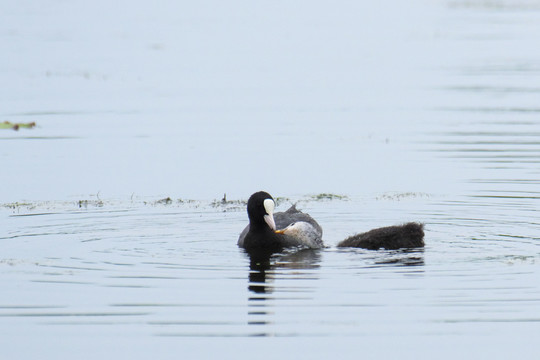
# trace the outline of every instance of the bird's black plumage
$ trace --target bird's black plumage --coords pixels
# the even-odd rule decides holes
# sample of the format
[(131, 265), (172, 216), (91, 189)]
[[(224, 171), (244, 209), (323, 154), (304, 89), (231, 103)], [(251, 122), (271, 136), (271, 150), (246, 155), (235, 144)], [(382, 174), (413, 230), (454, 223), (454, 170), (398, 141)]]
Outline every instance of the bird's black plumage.
[(354, 235), (338, 243), (337, 247), (348, 247), (363, 248), (371, 250), (386, 249), (391, 250), (403, 248), (413, 248), (424, 247), (424, 237), (423, 224), (412, 222), (401, 225), (385, 227), (374, 229), (364, 233)]
[[(301, 240), (294, 237), (283, 234), (277, 234), (268, 224), (265, 220), (265, 216), (272, 215), (267, 213), (264, 203), (267, 199), (274, 201), (271, 195), (263, 191), (252, 194), (248, 201), (247, 208), (249, 223), (239, 236), (237, 245), (249, 251), (257, 249), (266, 249), (272, 251), (280, 251), (284, 248), (306, 246)], [(322, 237), (322, 230), (319, 224), (310, 216), (300, 211), (293, 205), (286, 211), (273, 214), (273, 218), (277, 229), (282, 229), (293, 223), (301, 221), (308, 222), (319, 231)], [(321, 247), (323, 246), (321, 240)]]

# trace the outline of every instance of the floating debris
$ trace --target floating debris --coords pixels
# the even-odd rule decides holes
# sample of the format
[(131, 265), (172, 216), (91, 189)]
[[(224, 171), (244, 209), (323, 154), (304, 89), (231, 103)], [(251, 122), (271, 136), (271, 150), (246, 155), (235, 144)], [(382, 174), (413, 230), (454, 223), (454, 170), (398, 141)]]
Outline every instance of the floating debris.
[(221, 200), (216, 200), (212, 201), (210, 205), (215, 208), (219, 207), (224, 209), (222, 211), (226, 211), (244, 209), (247, 204), (248, 203), (244, 200), (228, 200), (227, 201), (226, 192)]
[(333, 194), (329, 193), (320, 193), (322, 194), (312, 195), (310, 200), (321, 201), (340, 200), (348, 200), (348, 197), (344, 195)]
[(4, 207), (13, 210), (19, 210), (22, 208), (26, 208), (26, 210), (30, 210), (36, 207), (36, 205), (35, 204), (20, 202), (16, 202), (12, 203), (8, 203), (1, 205)]
[(88, 206), (101, 207), (105, 206), (104, 205), (103, 201), (99, 200), (79, 200), (78, 203), (78, 207), (81, 208), (88, 208)]
[(36, 124), (35, 122), (25, 123), (12, 123), (8, 121), (4, 121), (6, 122), (0, 123), (0, 129), (6, 129), (19, 130), (19, 128), (32, 128), (36, 126)]
[(198, 202), (195, 200), (189, 199), (185, 199), (179, 198), (181, 199), (177, 199), (177, 203), (182, 204), (193, 204)]
[[(41, 212), (45, 213), (63, 211), (88, 211), (99, 208), (120, 209), (131, 208), (139, 206), (150, 206), (159, 207), (163, 206), (185, 208), (214, 208), (220, 211), (226, 212), (245, 211), (247, 203), (247, 199), (240, 199), (232, 200), (228, 199), (225, 193), (222, 198), (209, 201), (167, 197), (155, 200), (138, 200), (133, 194), (125, 200), (101, 199), (98, 194), (94, 195), (96, 199), (81, 199), (74, 201), (49, 201), (0, 203), (0, 210), (6, 209), (15, 214)], [(317, 195), (308, 195), (298, 198), (278, 197), (274, 198), (276, 205), (331, 201), (340, 200), (349, 200), (348, 196), (328, 193), (322, 193)]]
[[(275, 198), (274, 199), (277, 206), (278, 206), (282, 203), (286, 202), (290, 202), (290, 199), (286, 197), (277, 197)], [(247, 201), (246, 204), (247, 206)]]
[(171, 198), (169, 197), (162, 199), (155, 202), (155, 204), (159, 204), (168, 205), (172, 203), (173, 202)]
[(388, 193), (380, 195), (381, 196), (376, 197), (376, 200), (387, 200), (398, 201), (409, 198), (424, 198), (429, 197), (429, 194), (416, 192), (406, 192), (404, 193)]

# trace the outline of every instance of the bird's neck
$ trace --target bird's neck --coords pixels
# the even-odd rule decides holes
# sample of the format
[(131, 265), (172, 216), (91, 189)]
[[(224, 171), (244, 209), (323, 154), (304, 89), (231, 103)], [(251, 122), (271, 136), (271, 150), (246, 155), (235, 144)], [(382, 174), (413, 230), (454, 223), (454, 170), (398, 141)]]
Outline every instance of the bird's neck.
[(256, 232), (262, 233), (267, 232), (272, 232), (272, 231), (266, 222), (262, 221), (250, 221), (250, 230)]

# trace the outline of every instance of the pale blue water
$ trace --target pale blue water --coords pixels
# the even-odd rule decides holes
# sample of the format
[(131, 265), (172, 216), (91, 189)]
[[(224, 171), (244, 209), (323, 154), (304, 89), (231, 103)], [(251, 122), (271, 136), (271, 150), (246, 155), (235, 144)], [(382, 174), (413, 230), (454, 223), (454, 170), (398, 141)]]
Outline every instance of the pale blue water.
[[(359, 5), (353, 2), (277, 2), (119, 3), (50, 2), (1, 4), (0, 121), (37, 122), (36, 129), (0, 130), (0, 280), (0, 359), (112, 358), (274, 358), (278, 357), (341, 358), (536, 358), (540, 318), (539, 133), (540, 59), (536, 44), (540, 31), (540, 3), (535, 1), (442, 1), (436, 3), (418, 0), (407, 4), (395, 1)], [(284, 199), (277, 208), (284, 211), (293, 202), (320, 222), (328, 249), (275, 256), (266, 267), (254, 266), (235, 243), (247, 220), (243, 201), (261, 188)], [(410, 252), (337, 249), (332, 246), (353, 233), (408, 221), (426, 223), (426, 249)], [(321, 193), (344, 195), (344, 199), (315, 199)], [(230, 203), (220, 203), (225, 192)], [(170, 196), (172, 203), (157, 202)]]

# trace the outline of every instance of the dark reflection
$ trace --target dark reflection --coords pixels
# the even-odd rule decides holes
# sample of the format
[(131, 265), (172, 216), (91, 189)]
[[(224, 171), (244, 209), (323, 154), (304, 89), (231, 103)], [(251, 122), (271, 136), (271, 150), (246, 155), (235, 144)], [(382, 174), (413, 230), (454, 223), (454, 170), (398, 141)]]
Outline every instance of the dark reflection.
[(253, 292), (259, 294), (271, 293), (273, 288), (268, 286), (268, 282), (273, 280), (274, 270), (279, 268), (294, 269), (311, 269), (318, 268), (321, 256), (320, 250), (306, 249), (282, 253), (275, 253), (267, 251), (253, 251), (247, 254), (250, 260), (249, 284), (248, 289)]
[(425, 263), (424, 258), (424, 248), (412, 248), (393, 250), (370, 250), (355, 248), (340, 248), (339, 252), (355, 252), (358, 256), (358, 261), (362, 262), (364, 268), (393, 267), (405, 267), (409, 268), (408, 272), (423, 272)]
[[(271, 269), (271, 261), (272, 253), (265, 251), (258, 251), (256, 252), (251, 252), (248, 256), (250, 257), (250, 261), (249, 284), (248, 289), (253, 292), (258, 294), (262, 294), (267, 293), (266, 282), (266, 272)], [(261, 299), (259, 298), (250, 298), (249, 300)]]
[(416, 249), (404, 249), (393, 251), (388, 252), (384, 258), (376, 261), (375, 262), (376, 265), (385, 265), (408, 266), (425, 266), (424, 257), (424, 248), (418, 248)]
[[(271, 317), (274, 313), (272, 309), (275, 298), (271, 295), (275, 290), (274, 282), (276, 278), (276, 270), (283, 269), (318, 269), (321, 257), (321, 250), (305, 249), (276, 254), (268, 251), (254, 251), (245, 254), (250, 258), (250, 269), (248, 277), (248, 287), (250, 295), (248, 297), (248, 324), (258, 326), (265, 325), (265, 326), (273, 324)], [(299, 272), (290, 273), (290, 275), (302, 279), (318, 279), (311, 273), (307, 274)], [(256, 336), (273, 336), (269, 328), (265, 328), (264, 332), (257, 332), (252, 335)], [(287, 300), (294, 300), (294, 298)]]

